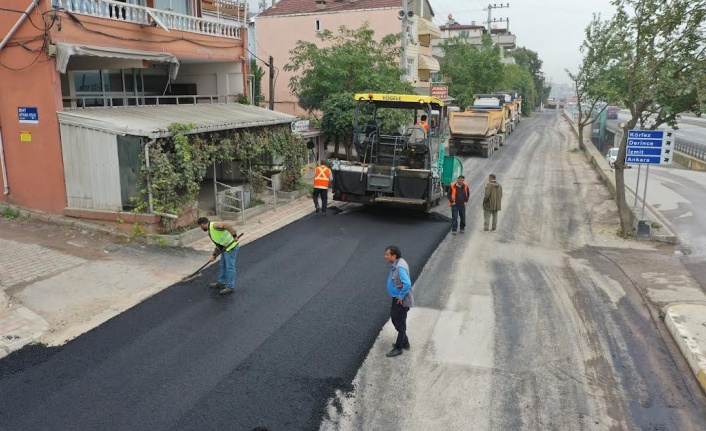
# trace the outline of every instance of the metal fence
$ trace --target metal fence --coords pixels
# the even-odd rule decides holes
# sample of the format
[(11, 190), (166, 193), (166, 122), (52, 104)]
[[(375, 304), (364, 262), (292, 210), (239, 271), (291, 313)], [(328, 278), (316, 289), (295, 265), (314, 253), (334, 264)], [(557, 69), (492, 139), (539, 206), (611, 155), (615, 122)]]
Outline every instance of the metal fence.
[(696, 142), (677, 136), (675, 140), (675, 149), (680, 152), (690, 156), (699, 160), (706, 161), (706, 143)]

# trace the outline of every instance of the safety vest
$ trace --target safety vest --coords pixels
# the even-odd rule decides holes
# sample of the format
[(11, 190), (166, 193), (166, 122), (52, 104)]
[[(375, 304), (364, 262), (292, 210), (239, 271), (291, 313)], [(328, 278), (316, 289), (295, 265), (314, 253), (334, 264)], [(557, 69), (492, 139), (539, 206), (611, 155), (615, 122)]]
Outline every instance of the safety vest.
[(415, 124), (421, 126), (427, 131), (429, 130), (429, 127), (426, 121), (420, 121)]
[(315, 168), (314, 188), (328, 189), (331, 175), (330, 169), (326, 166), (319, 166)]
[[(451, 185), (451, 200), (456, 203), (456, 197), (457, 187), (456, 183), (455, 183)], [(469, 188), (467, 182), (463, 184), (465, 191), (467, 197), (471, 196), (470, 195), (469, 192)], [(455, 203), (449, 202), (449, 206), (453, 206), (454, 204)]]
[(227, 230), (219, 230), (214, 228), (214, 221), (209, 224), (209, 235), (213, 242), (225, 248), (226, 251), (230, 251), (235, 248), (238, 244), (238, 240), (233, 237), (231, 233)]

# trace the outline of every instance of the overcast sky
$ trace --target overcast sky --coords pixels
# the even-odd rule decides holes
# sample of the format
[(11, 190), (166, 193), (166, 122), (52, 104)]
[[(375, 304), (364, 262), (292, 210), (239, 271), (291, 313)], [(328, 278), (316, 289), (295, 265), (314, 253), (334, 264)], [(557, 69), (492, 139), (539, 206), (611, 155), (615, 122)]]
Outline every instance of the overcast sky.
[[(608, 0), (506, 0), (502, 4), (510, 4), (509, 8), (493, 10), (493, 18), (509, 18), (511, 32), (517, 36), (517, 45), (537, 51), (544, 64), (543, 69), (548, 79), (552, 79), (555, 84), (570, 82), (563, 69), (576, 70), (581, 59), (579, 48), (583, 40), (585, 27), (590, 22), (593, 13), (601, 13), (602, 17), (607, 18), (612, 15), (613, 9)], [(482, 10), (492, 1), (486, 0), (429, 0), (436, 15), (435, 21), (438, 25), (445, 23), (448, 15), (452, 14), (455, 20), (462, 24), (471, 24), (472, 20), (481, 26), (487, 19), (487, 11)], [(258, 0), (250, 0), (251, 11), (258, 11)], [(268, 6), (272, 0), (267, 0)], [(503, 22), (499, 27), (505, 27)]]

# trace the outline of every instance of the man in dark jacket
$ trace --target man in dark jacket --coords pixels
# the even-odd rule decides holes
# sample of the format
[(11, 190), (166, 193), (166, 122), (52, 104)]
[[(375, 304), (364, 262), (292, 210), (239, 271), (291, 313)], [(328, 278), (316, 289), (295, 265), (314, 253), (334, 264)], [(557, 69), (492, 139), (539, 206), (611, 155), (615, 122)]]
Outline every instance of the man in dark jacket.
[(483, 202), (484, 218), (484, 230), (489, 231), (490, 218), (492, 217), (492, 231), (495, 231), (497, 227), (497, 217), (498, 213), (501, 209), (502, 187), (496, 180), (496, 176), (494, 174), (490, 174), (485, 190)]
[(465, 182), (465, 178), (462, 174), (453, 185), (451, 185), (447, 194), (447, 197), (452, 210), (452, 227), (451, 231), (454, 236), (457, 232), (457, 229), (460, 217), (460, 231), (463, 235), (465, 231), (466, 223), (466, 205), (469, 200), (469, 187)]

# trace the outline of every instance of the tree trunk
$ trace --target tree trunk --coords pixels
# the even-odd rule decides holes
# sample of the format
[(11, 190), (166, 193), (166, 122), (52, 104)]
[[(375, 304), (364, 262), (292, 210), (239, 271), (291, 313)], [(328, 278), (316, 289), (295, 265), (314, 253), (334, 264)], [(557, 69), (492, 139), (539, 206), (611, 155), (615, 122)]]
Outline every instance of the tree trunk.
[(347, 140), (345, 144), (346, 158), (346, 160), (351, 161), (353, 160), (352, 153), (352, 142), (351, 140)]
[(337, 159), (339, 156), (340, 138), (341, 137), (336, 136), (334, 142), (334, 149), (333, 153)]
[(623, 128), (623, 136), (619, 148), (618, 155), (614, 164), (616, 187), (616, 203), (618, 210), (621, 227), (621, 232), (624, 237), (633, 233), (633, 227), (631, 223), (631, 210), (628, 205), (626, 199), (624, 175), (626, 150), (627, 145), (628, 131), (634, 128), (638, 118), (632, 118)]
[(579, 122), (578, 129), (578, 142), (579, 148), (581, 151), (585, 151), (586, 150), (583, 142), (583, 128)]

